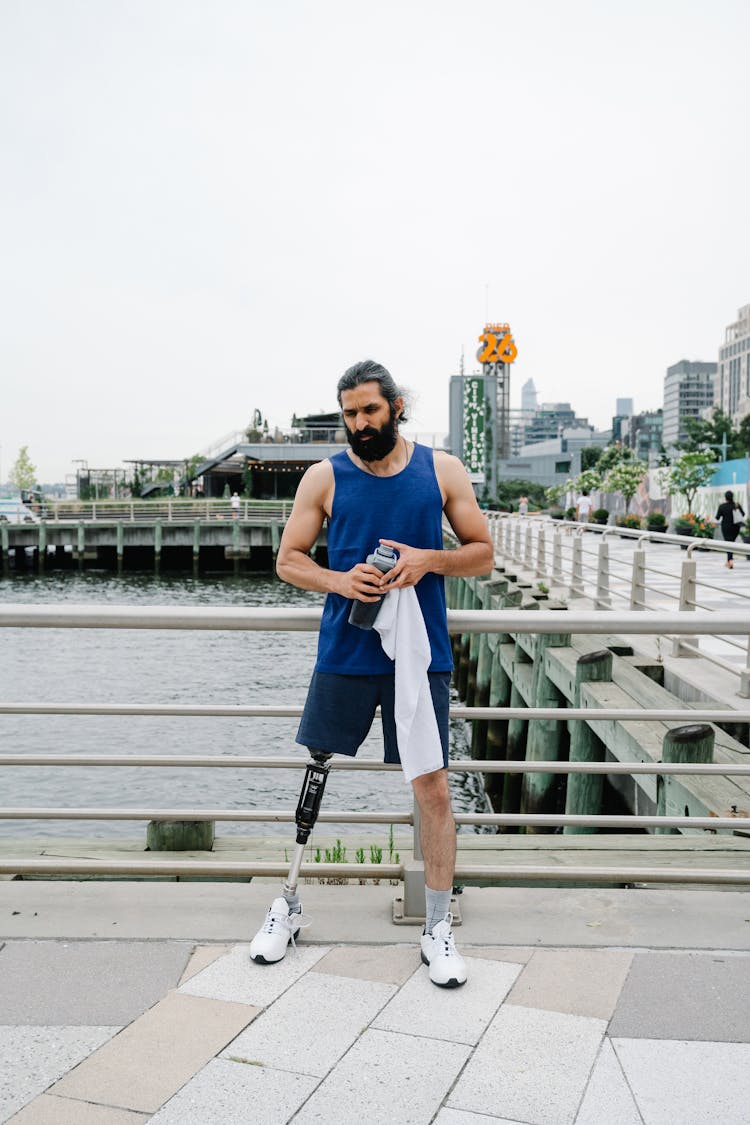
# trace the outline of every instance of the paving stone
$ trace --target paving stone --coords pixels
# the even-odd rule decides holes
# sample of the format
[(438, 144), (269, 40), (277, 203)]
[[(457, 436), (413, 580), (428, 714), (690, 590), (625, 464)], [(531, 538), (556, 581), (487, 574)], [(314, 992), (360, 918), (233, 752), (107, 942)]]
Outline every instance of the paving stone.
[(178, 985), (181, 985), (191, 979), (209, 965), (229, 951), (231, 947), (227, 945), (207, 945), (195, 947), (186, 966)]
[(364, 1120), (369, 1125), (429, 1125), (471, 1050), (465, 1045), (369, 1029), (358, 1040), (302, 1107), (294, 1119), (294, 1125), (351, 1125), (353, 1120)]
[(742, 1043), (679, 1041), (660, 1041), (636, 1039), (614, 1039), (613, 1045), (631, 1088), (645, 1125), (705, 1125), (716, 1122), (722, 1125), (747, 1125), (750, 1118), (750, 1045)]
[(499, 960), (510, 963), (526, 964), (536, 950), (532, 947), (516, 947), (465, 945), (459, 941), (460, 951), (464, 957)]
[(155, 1003), (178, 982), (189, 957), (190, 944), (174, 942), (29, 942), (10, 942), (0, 954), (0, 1018), (3, 1024), (52, 1026), (120, 1026), (130, 1022)]
[(750, 957), (714, 954), (648, 952), (636, 955), (609, 1027), (610, 1037), (725, 1042), (750, 1042)]
[(0, 1058), (3, 1064), (0, 1070), (0, 1121), (4, 1121), (38, 1095), (69, 1070), (74, 1067), (119, 1031), (119, 1027), (47, 1027), (27, 1026), (0, 1026)]
[(312, 971), (400, 985), (407, 980), (421, 963), (418, 946), (413, 945), (375, 946), (351, 946), (334, 948), (314, 966)]
[(614, 1050), (610, 1041), (605, 1036), (577, 1117), (574, 1125), (600, 1125), (604, 1122), (608, 1125), (642, 1125), (642, 1120)]
[(612, 1015), (632, 961), (631, 953), (588, 950), (537, 950), (519, 977), (508, 998), (507, 1003), (584, 1016), (589, 1016), (608, 1020)]
[(278, 1069), (324, 1077), (397, 990), (396, 985), (308, 972), (229, 1045), (221, 1057), (236, 1059)]
[(447, 1101), (448, 1106), (482, 1113), (489, 1107), (498, 1115), (541, 1125), (572, 1125), (606, 1028), (606, 1021), (596, 1019), (505, 1004), (495, 1016)]
[(430, 982), (427, 967), (421, 967), (400, 990), (373, 1022), (373, 1027), (384, 1030), (476, 1045), (522, 968), (517, 964), (472, 959), (468, 965), (468, 978), (466, 984), (457, 989), (440, 989)]
[(251, 961), (249, 955), (249, 945), (234, 946), (231, 951), (214, 962), (179, 988), (180, 993), (248, 1004), (261, 1008), (271, 1004), (330, 951), (330, 946), (300, 946), (295, 949), (290, 947), (282, 962), (271, 965), (259, 965)]
[(207, 1125), (213, 1123), (224, 1125), (248, 1125), (251, 1121), (268, 1125), (285, 1125), (317, 1085), (318, 1078), (234, 1062), (221, 1058), (210, 1062), (149, 1120), (150, 1125)]
[(202, 1067), (230, 1042), (258, 1013), (258, 1009), (243, 1004), (204, 999), (172, 992), (54, 1086), (49, 1093), (152, 1114)]
[(143, 1125), (151, 1118), (147, 1115), (76, 1100), (42, 1094), (9, 1120), (8, 1125)]

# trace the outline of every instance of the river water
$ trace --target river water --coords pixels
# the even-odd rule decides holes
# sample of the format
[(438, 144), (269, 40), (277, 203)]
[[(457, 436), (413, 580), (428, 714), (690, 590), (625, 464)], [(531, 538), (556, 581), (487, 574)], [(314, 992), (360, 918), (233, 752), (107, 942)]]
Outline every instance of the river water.
[[(228, 704), (302, 703), (315, 659), (316, 633), (0, 629), (0, 698), (4, 702), (121, 702)], [(0, 805), (8, 807), (106, 807), (266, 809), (295, 808), (303, 773), (293, 770), (159, 767), (18, 767), (3, 769)], [(308, 756), (294, 741), (298, 719), (216, 718), (1, 715), (1, 743), (5, 753), (204, 754), (262, 756)], [(322, 595), (297, 590), (266, 574), (201, 578), (91, 572), (0, 577), (1, 603), (213, 606), (322, 606)], [(335, 771), (329, 779), (324, 807), (351, 811), (410, 810), (411, 790), (400, 773)], [(145, 821), (0, 820), (0, 837), (145, 837)], [(477, 775), (450, 774), (455, 811), (488, 811)], [(220, 822), (219, 834), (282, 835), (293, 840), (293, 824)], [(470, 734), (464, 720), (451, 721), (451, 757), (467, 757)], [(319, 825), (325, 834), (387, 835), (383, 826), (329, 824)], [(377, 719), (359, 756), (382, 760), (382, 743)]]

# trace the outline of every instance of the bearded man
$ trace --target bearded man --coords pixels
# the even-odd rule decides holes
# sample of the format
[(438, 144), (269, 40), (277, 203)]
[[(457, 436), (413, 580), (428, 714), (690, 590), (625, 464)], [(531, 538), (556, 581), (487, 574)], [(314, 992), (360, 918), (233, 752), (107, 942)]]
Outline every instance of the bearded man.
[[(427, 674), (440, 745), (434, 748), (442, 766), (413, 778), (412, 787), (420, 812), (420, 834), (426, 880), (426, 922), (420, 952), (435, 985), (454, 988), (466, 982), (466, 964), (456, 949), (451, 927), (450, 903), (456, 855), (456, 833), (447, 779), (449, 692), (452, 657), (447, 627), (444, 576), (482, 576), (493, 568), (493, 546), (465, 468), (457, 458), (406, 439), (398, 430), (405, 419), (404, 395), (384, 366), (367, 359), (349, 368), (338, 382), (337, 392), (350, 448), (310, 467), (302, 478), (277, 556), (278, 577), (298, 587), (327, 594), (320, 629), (317, 659), (297, 737), (313, 753), (354, 755), (369, 732), (377, 705), (381, 706), (385, 762), (400, 762), (394, 715), (394, 661), (385, 654), (378, 632), (358, 628), (348, 622), (352, 599), (372, 604), (389, 591), (414, 589), (428, 637), (431, 657)], [(297, 929), (301, 906), (295, 893), (275, 900), (249, 951), (254, 961), (266, 964), (280, 960)], [(398, 552), (396, 565), (386, 574), (363, 560), (380, 543)], [(328, 523), (328, 569), (319, 566), (309, 555), (326, 519)], [(443, 549), (442, 515), (447, 518), (461, 545), (455, 549)]]

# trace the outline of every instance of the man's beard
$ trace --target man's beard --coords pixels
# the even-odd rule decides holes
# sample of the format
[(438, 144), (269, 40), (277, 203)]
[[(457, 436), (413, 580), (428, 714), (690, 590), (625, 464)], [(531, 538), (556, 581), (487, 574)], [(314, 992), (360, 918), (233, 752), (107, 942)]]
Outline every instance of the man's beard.
[[(379, 461), (386, 457), (395, 447), (398, 437), (397, 418), (391, 406), (390, 419), (381, 428), (367, 427), (358, 432), (352, 432), (345, 426), (348, 441), (355, 454), (364, 462)], [(362, 440), (365, 435), (369, 440)]]

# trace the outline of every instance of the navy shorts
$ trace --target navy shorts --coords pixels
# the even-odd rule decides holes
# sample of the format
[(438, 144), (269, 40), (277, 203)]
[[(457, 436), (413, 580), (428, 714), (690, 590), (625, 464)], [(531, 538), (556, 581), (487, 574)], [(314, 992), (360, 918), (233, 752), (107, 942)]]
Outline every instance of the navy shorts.
[[(384, 762), (400, 764), (394, 715), (395, 678), (393, 673), (367, 676), (333, 674), (314, 671), (295, 742), (314, 750), (354, 756), (370, 730), (377, 706), (380, 705), (384, 744)], [(448, 741), (450, 685), (451, 672), (428, 673), (429, 684), (441, 742), (444, 764), (448, 765)]]

